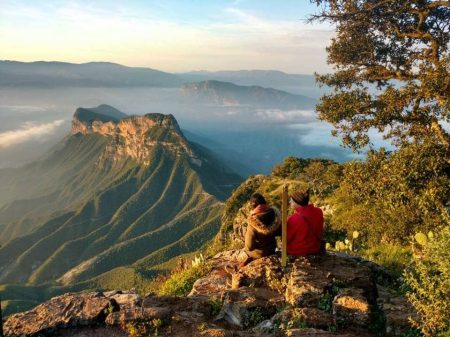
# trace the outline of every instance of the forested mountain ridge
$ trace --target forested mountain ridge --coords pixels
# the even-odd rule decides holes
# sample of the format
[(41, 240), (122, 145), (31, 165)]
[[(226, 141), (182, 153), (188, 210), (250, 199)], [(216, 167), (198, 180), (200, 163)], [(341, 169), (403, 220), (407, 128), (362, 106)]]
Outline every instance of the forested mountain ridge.
[(0, 283), (19, 283), (31, 285), (58, 283), (68, 285), (88, 280), (119, 267), (136, 265), (148, 267), (161, 263), (177, 255), (195, 250), (218, 232), (223, 201), (236, 183), (240, 183), (240, 177), (232, 173), (206, 149), (185, 139), (174, 117), (170, 115), (152, 114), (122, 117), (121, 113), (107, 105), (90, 109), (79, 108), (74, 115), (71, 133), (43, 159), (18, 169), (1, 170), (0, 232), (2, 240), (0, 251)]

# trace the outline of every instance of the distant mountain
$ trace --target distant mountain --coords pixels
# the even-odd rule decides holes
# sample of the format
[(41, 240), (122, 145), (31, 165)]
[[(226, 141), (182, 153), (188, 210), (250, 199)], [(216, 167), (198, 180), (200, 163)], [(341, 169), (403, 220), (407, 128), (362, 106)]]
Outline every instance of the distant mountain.
[(0, 87), (62, 87), (66, 86), (79, 87), (176, 87), (185, 82), (180, 76), (148, 68), (134, 67), (129, 67), (113, 63), (105, 62), (93, 62), (81, 64), (77, 64), (61, 62), (30, 62), (30, 63), (11, 61), (0, 61)]
[(240, 85), (254, 85), (274, 88), (294, 93), (299, 93), (316, 98), (325, 91), (318, 87), (313, 75), (297, 74), (289, 74), (274, 70), (250, 70), (209, 72), (205, 71), (198, 71), (174, 74), (143, 67), (130, 67), (108, 62), (92, 62), (80, 64), (61, 62), (46, 62), (40, 61), (34, 62), (0, 61), (0, 87), (38, 87), (42, 88), (65, 87), (160, 87), (169, 88), (178, 87), (185, 83), (213, 80), (225, 82), (230, 82)]
[(0, 170), (0, 284), (17, 283), (32, 285), (76, 285), (108, 273), (108, 279), (121, 268), (136, 269), (149, 268), (184, 253), (194, 251), (217, 233), (224, 200), (241, 180), (210, 152), (200, 145), (187, 141), (173, 115), (151, 114), (140, 116), (128, 116), (109, 106), (103, 105), (95, 108), (79, 108), (75, 113), (70, 134), (41, 160), (20, 168)]
[(180, 74), (186, 82), (196, 82), (214, 80), (234, 83), (240, 85), (256, 85), (264, 87), (269, 87), (294, 93), (299, 93), (316, 98), (323, 94), (326, 90), (317, 86), (314, 75), (302, 74), (289, 74), (281, 71), (273, 70), (239, 70), (237, 71), (218, 71), (214, 72), (204, 71), (196, 71)]
[(316, 100), (302, 95), (294, 95), (287, 92), (278, 90), (271, 88), (266, 88), (258, 86), (242, 86), (227, 82), (211, 80), (208, 81), (189, 83), (183, 85), (182, 89), (184, 96), (200, 102), (230, 106), (248, 106), (258, 108), (293, 109), (312, 109), (316, 103)]

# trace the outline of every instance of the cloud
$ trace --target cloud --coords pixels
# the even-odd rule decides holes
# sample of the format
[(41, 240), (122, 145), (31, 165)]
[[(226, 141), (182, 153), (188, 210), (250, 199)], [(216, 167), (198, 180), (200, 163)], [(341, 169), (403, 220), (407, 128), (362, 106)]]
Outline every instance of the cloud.
[(68, 1), (52, 7), (34, 5), (6, 6), (1, 17), (8, 20), (0, 20), (0, 38), (3, 47), (0, 53), (0, 58), (23, 60), (61, 60), (71, 62), (86, 62), (94, 60), (102, 60), (116, 62), (134, 66), (146, 66), (169, 71), (185, 71), (199, 69), (217, 70), (232, 69), (277, 69), (289, 72), (308, 73), (328, 71), (325, 48), (334, 32), (330, 27), (318, 25), (313, 26), (299, 20), (289, 20), (271, 19), (238, 8), (236, 4), (199, 20), (176, 19), (167, 14), (167, 10), (152, 7), (145, 11), (141, 11), (131, 5), (124, 7), (111, 6), (107, 7), (86, 2)]
[(293, 122), (297, 123), (302, 122), (310, 122), (316, 120), (316, 115), (314, 111), (310, 110), (291, 110), (269, 109), (260, 109), (255, 112), (256, 117), (265, 121), (270, 121), (274, 122), (287, 123)]
[(37, 125), (29, 122), (23, 124), (21, 128), (0, 133), (0, 148), (6, 148), (16, 144), (23, 143), (31, 140), (40, 139), (44, 136), (51, 134), (61, 125), (63, 124), (64, 120), (55, 120), (54, 122)]
[(0, 111), (3, 110), (11, 111), (15, 113), (22, 113), (41, 112), (45, 112), (46, 110), (47, 109), (43, 107), (24, 105), (0, 105)]

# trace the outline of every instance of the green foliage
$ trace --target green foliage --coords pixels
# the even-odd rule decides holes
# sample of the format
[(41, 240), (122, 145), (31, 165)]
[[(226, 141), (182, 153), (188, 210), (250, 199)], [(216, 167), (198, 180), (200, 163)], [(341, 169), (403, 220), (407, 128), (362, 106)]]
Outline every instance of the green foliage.
[(332, 304), (334, 297), (338, 294), (340, 287), (336, 284), (335, 284), (325, 291), (319, 300), (319, 301), (317, 305), (318, 309), (331, 313), (332, 311)]
[(212, 300), (210, 301), (211, 309), (211, 315), (215, 317), (216, 316), (219, 314), (222, 308), (222, 301), (218, 300)]
[(153, 319), (148, 321), (137, 321), (125, 324), (122, 328), (125, 332), (126, 331), (129, 337), (142, 337), (155, 336), (155, 337), (159, 335), (159, 331), (164, 324), (164, 322), (160, 319)]
[(445, 206), (450, 199), (450, 188), (449, 165), (445, 160), (445, 151), (437, 144), (429, 142), (404, 147), (393, 153), (389, 153), (383, 150), (370, 152), (366, 161), (362, 162), (352, 162), (345, 164), (344, 175), (340, 185), (330, 200), (334, 209), (333, 216), (331, 222), (333, 228), (346, 230), (350, 232), (356, 230), (368, 240), (369, 244), (377, 244), (380, 240), (405, 243), (409, 236), (420, 231), (426, 232), (442, 225), (448, 216)]
[(411, 329), (409, 330), (402, 335), (402, 337), (421, 337), (422, 335), (420, 331), (420, 330), (415, 329)]
[(244, 329), (248, 329), (257, 325), (267, 319), (270, 319), (274, 313), (273, 311), (267, 308), (257, 307), (255, 308), (250, 309), (243, 315), (242, 324), (244, 328)]
[(406, 246), (399, 245), (387, 243), (381, 243), (362, 250), (357, 254), (366, 259), (374, 262), (381, 266), (388, 271), (392, 275), (397, 278), (401, 277), (406, 267), (409, 266), (412, 260), (412, 252), (410, 248)]
[(283, 162), (273, 167), (271, 175), (277, 177), (291, 179), (297, 179), (304, 170), (309, 163), (308, 159), (299, 158), (290, 156), (290, 157), (285, 158)]
[(315, 194), (321, 197), (328, 195), (339, 185), (339, 180), (342, 174), (342, 166), (336, 163), (331, 160), (314, 158), (312, 159), (307, 159), (292, 157), (287, 157), (284, 161), (273, 168), (271, 176), (285, 179), (302, 181), (303, 183), (311, 188), (312, 194)]
[(450, 27), (447, 23), (450, 15), (450, 3), (446, 1), (422, 0), (399, 1), (395, 0), (379, 1), (363, 0), (359, 1), (347, 0), (310, 0), (321, 6), (321, 12), (317, 15), (313, 16), (311, 20), (328, 21), (336, 27), (336, 34), (327, 50), (329, 63), (335, 66), (335, 73), (317, 77), (320, 83), (330, 86), (335, 90), (331, 93), (322, 97), (321, 102), (316, 108), (321, 119), (329, 121), (342, 136), (344, 144), (358, 149), (369, 144), (368, 131), (374, 128), (398, 143), (416, 142), (431, 137), (447, 148), (446, 158), (449, 159), (449, 134), (442, 128), (442, 122), (449, 121), (450, 101), (449, 97), (450, 67), (449, 43), (450, 39)]
[(378, 335), (383, 336), (385, 335), (386, 327), (386, 320), (384, 315), (381, 309), (376, 305), (372, 308), (371, 317), (371, 321), (369, 327), (369, 331), (370, 331)]
[(209, 270), (206, 264), (194, 267), (190, 267), (186, 269), (179, 272), (174, 273), (162, 284), (158, 290), (158, 294), (162, 295), (181, 296), (179, 297), (187, 296), (190, 292), (195, 281), (200, 278), (207, 274)]
[(412, 266), (405, 274), (405, 281), (411, 290), (408, 294), (408, 298), (420, 316), (420, 321), (416, 323), (426, 337), (431, 336), (435, 336), (440, 333), (445, 335), (450, 329), (450, 241), (450, 226), (446, 225), (440, 232), (435, 234), (435, 239), (424, 245), (422, 254), (414, 259)]

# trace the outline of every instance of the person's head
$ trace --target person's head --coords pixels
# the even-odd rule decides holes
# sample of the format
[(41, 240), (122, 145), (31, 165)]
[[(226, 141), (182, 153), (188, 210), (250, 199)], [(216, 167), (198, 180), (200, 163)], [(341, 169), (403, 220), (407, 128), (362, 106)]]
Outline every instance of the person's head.
[(290, 202), (293, 207), (304, 206), (308, 205), (309, 201), (309, 189), (304, 189), (302, 190), (298, 190), (291, 194)]
[(259, 193), (255, 193), (251, 196), (250, 200), (250, 204), (251, 208), (254, 208), (260, 205), (265, 204), (266, 204), (266, 200), (265, 200), (264, 196)]

